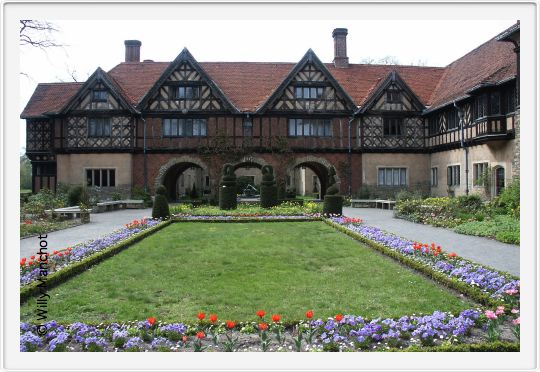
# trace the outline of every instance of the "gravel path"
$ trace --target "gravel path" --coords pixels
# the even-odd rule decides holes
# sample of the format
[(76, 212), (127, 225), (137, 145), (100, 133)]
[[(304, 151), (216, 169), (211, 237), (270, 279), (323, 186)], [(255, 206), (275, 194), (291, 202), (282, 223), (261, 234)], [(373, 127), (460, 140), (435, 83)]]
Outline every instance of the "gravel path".
[[(90, 223), (70, 228), (49, 233), (46, 240), (47, 240), (49, 252), (69, 247), (82, 242), (95, 239), (111, 232), (116, 229), (123, 227), (127, 223), (133, 220), (151, 216), (151, 208), (146, 209), (130, 209), (101, 213), (92, 213)], [(29, 257), (34, 254), (39, 249), (38, 245), (39, 241), (38, 237), (31, 237), (19, 240), (21, 244), (20, 251), (21, 257)]]
[(345, 207), (343, 215), (361, 218), (367, 225), (374, 226), (402, 237), (420, 242), (429, 243), (433, 242), (441, 246), (445, 251), (455, 251), (458, 255), (509, 273), (520, 276), (520, 248), (516, 245), (507, 244), (490, 239), (460, 234), (448, 229), (415, 223), (393, 217), (393, 211), (370, 208), (351, 208)]

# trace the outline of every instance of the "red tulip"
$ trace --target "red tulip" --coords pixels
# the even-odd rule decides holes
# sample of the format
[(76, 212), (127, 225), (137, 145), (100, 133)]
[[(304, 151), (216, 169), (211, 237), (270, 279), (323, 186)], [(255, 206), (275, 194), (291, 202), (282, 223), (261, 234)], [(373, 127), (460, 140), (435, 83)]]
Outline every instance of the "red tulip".
[(257, 312), (257, 316), (260, 316), (258, 317), (263, 318), (265, 316), (266, 312), (264, 310), (260, 310)]
[(337, 314), (335, 317), (335, 319), (339, 322), (343, 319), (343, 315), (341, 314)]
[(453, 252), (449, 254), (450, 259), (451, 258), (454, 258), (458, 255), (454, 252)]
[(272, 321), (275, 322), (279, 322), (281, 320), (281, 316), (279, 314), (276, 314), (272, 315)]
[(264, 323), (260, 323), (259, 325), (259, 329), (263, 331), (267, 330), (268, 328), (268, 324), (263, 322)]
[(213, 323), (215, 323), (218, 319), (217, 315), (215, 314), (211, 314), (209, 318), (209, 320)]
[(310, 310), (306, 312), (306, 316), (308, 319), (312, 319), (314, 315), (314, 312), (311, 310)]
[(197, 316), (199, 320), (200, 320), (202, 321), (205, 317), (206, 316), (204, 312), (200, 312)]
[(227, 326), (229, 329), (233, 329), (236, 325), (234, 321), (232, 321), (228, 320), (227, 322)]
[(147, 319), (151, 326), (153, 326), (155, 324), (156, 320), (156, 318), (154, 317), (150, 317)]
[(196, 337), (199, 339), (203, 339), (205, 337), (205, 333), (201, 331), (199, 332), (197, 332)]

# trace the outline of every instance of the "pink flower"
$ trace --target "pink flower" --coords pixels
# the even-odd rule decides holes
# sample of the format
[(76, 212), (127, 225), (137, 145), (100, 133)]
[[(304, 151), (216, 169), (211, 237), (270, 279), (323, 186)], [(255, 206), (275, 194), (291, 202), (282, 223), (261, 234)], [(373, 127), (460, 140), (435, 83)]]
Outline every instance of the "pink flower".
[(498, 306), (495, 312), (496, 315), (499, 315), (504, 314), (505, 310), (504, 306)]
[(494, 320), (498, 318), (496, 314), (495, 312), (494, 314), (494, 312), (490, 310), (486, 310), (485, 313), (486, 317), (489, 319)]
[(516, 314), (520, 312), (520, 310), (518, 309), (512, 309), (511, 312), (512, 314)]
[(520, 325), (520, 317), (519, 317), (515, 319), (513, 321), (514, 326), (515, 325)]
[(519, 291), (516, 289), (509, 289), (504, 292), (510, 295), (514, 295), (518, 293)]

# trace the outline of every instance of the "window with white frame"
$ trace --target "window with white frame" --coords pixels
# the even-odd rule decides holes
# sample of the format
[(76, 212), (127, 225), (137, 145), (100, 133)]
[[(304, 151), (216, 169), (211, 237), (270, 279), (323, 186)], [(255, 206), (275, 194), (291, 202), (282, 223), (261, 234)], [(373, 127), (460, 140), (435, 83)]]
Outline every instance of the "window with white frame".
[(94, 186), (99, 187), (114, 187), (116, 183), (115, 180), (115, 169), (103, 169), (86, 169), (86, 185), (90, 187)]
[(460, 185), (460, 165), (453, 165), (447, 167), (447, 185), (450, 186), (456, 186)]
[(378, 168), (378, 186), (407, 186), (407, 169), (405, 168), (383, 167), (385, 168)]
[(318, 137), (332, 137), (332, 124), (331, 120), (323, 119), (289, 119), (289, 136)]
[(297, 86), (296, 86), (295, 89), (295, 98), (300, 99), (322, 99), (323, 95), (323, 92), (324, 88), (322, 87)]
[(431, 186), (433, 187), (437, 187), (438, 185), (438, 167), (432, 167), (431, 170)]
[(483, 162), (479, 163), (474, 163), (473, 166), (473, 177), (474, 185), (477, 186), (484, 186), (485, 184), (487, 174), (488, 170), (488, 163), (486, 162)]
[(188, 137), (207, 136), (207, 119), (163, 119), (163, 133), (164, 137)]

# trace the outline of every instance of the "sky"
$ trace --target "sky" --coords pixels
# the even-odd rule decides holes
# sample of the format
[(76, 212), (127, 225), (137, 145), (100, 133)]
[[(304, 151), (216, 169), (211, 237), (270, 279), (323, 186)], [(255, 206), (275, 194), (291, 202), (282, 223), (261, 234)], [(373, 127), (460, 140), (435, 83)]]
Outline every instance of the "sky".
[[(55, 41), (64, 46), (42, 50), (25, 46), (20, 47), (20, 86), (21, 90), (20, 109), (21, 113), (39, 82), (73, 81), (73, 76), (79, 81), (84, 81), (99, 67), (107, 71), (124, 60), (124, 40), (131, 39), (141, 40), (141, 60), (172, 61), (186, 46), (197, 61), (240, 61), (297, 62), (310, 47), (323, 62), (331, 62), (333, 58), (333, 47), (332, 30), (339, 27), (348, 29), (347, 48), (350, 63), (360, 63), (368, 59), (377, 60), (392, 55), (402, 64), (420, 64), (430, 66), (446, 66), (514, 24), (516, 20), (417, 20), (343, 20), (301, 21), (281, 20), (277, 21), (193, 20), (188, 21), (148, 20), (117, 21), (103, 20), (90, 21), (86, 20), (69, 21), (50, 19), (58, 31), (51, 34)], [(21, 120), (21, 153), (23, 153), (26, 139), (24, 120)]]

